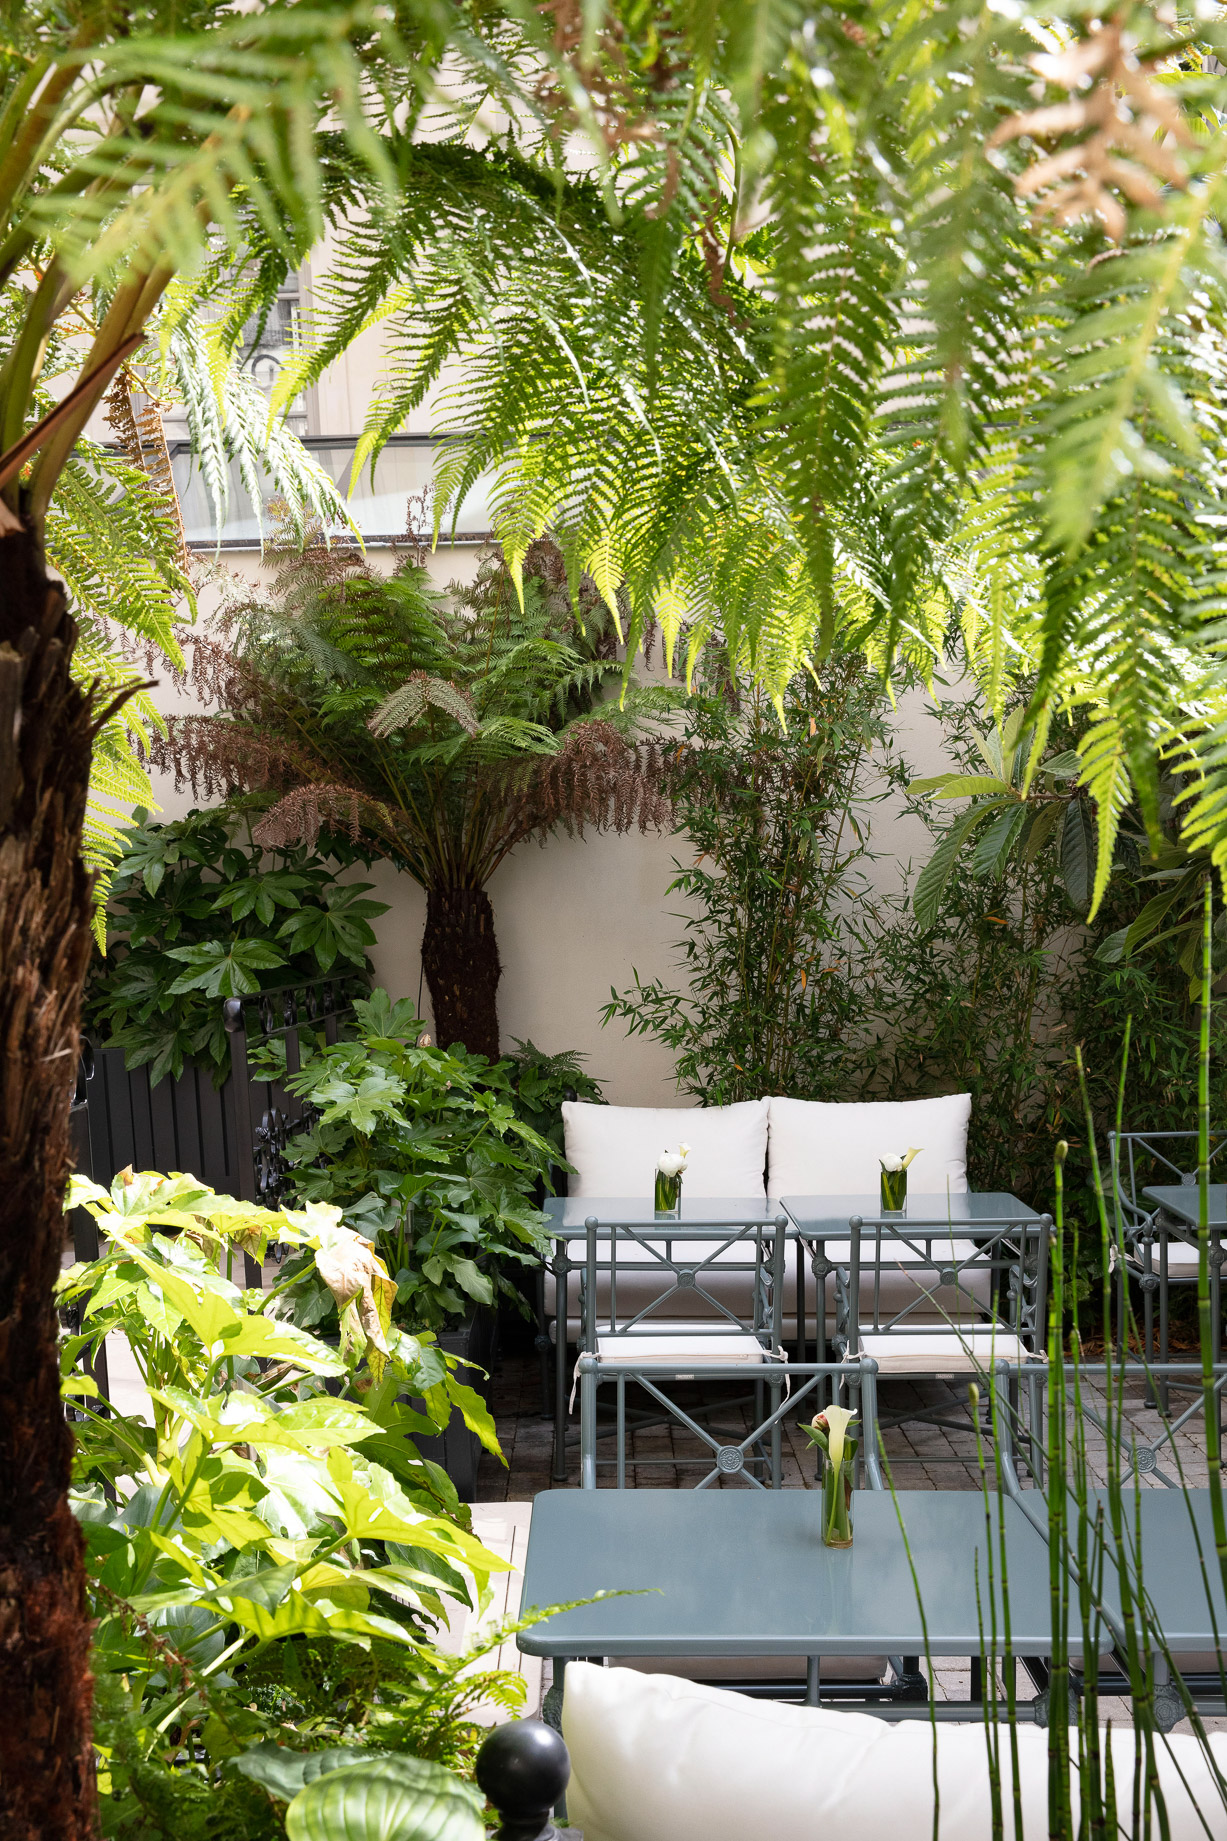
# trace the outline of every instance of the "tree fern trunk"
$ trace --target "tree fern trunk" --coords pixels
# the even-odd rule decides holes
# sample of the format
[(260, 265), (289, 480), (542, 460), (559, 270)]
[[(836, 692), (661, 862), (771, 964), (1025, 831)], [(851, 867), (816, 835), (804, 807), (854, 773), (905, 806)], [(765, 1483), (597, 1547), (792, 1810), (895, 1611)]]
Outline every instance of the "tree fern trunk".
[(90, 883), (80, 858), (92, 736), (90, 704), (69, 678), (76, 633), (61, 587), (47, 579), (39, 542), (25, 529), (0, 539), (0, 1031), (0, 1831), (7, 1841), (76, 1841), (95, 1832), (87, 1625), (82, 1539), (66, 1498), (73, 1441), (60, 1403), (53, 1289), (64, 1243), (63, 1199), (70, 1161), (69, 1104), (77, 1065), (80, 998), (90, 955)]
[(491, 903), (484, 888), (445, 887), (427, 890), (427, 921), (422, 942), (422, 965), (431, 997), (437, 1042), (445, 1047), (460, 1041), (470, 1051), (496, 1060), (500, 1051), (496, 991), (501, 972)]

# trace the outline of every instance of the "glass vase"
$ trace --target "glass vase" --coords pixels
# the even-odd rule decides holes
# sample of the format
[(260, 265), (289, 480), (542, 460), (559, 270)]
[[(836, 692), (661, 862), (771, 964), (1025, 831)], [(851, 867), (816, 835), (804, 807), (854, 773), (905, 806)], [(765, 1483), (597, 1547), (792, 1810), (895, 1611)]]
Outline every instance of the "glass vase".
[(880, 1176), (880, 1204), (882, 1214), (902, 1214), (906, 1211), (908, 1170), (890, 1171), (882, 1168)]
[(681, 1173), (669, 1176), (658, 1170), (655, 1177), (655, 1212), (658, 1217), (678, 1218), (680, 1214), (680, 1202), (682, 1183)]
[(834, 1548), (849, 1548), (853, 1543), (852, 1498), (851, 1468), (845, 1458), (837, 1467), (828, 1457), (824, 1463), (822, 1484), (823, 1518), (822, 1538), (824, 1545)]

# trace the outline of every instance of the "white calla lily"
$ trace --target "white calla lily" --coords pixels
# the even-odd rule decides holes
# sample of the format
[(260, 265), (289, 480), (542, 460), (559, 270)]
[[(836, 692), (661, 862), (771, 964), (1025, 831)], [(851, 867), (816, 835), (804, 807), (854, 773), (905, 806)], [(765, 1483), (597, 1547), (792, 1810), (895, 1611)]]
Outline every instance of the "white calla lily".
[(680, 1175), (686, 1169), (686, 1160), (689, 1148), (687, 1145), (681, 1144), (674, 1151), (664, 1150), (658, 1159), (657, 1170), (661, 1175), (670, 1178)]
[(845, 1453), (845, 1441), (849, 1426), (858, 1416), (849, 1409), (832, 1404), (813, 1420), (815, 1425), (825, 1424), (828, 1435), (828, 1456), (832, 1464), (836, 1467), (842, 1464)]

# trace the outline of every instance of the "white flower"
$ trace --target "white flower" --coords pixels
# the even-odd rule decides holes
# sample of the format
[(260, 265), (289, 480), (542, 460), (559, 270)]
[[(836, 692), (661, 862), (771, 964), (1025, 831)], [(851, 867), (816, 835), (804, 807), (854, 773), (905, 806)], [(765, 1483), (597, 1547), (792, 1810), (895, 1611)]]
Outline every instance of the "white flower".
[(812, 1424), (828, 1432), (828, 1455), (833, 1466), (837, 1468), (842, 1463), (845, 1453), (845, 1441), (850, 1425), (858, 1416), (848, 1409), (833, 1404), (814, 1417)]
[(888, 1173), (899, 1173), (904, 1167), (902, 1158), (897, 1156), (888, 1156), (880, 1159), (882, 1170)]
[(683, 1142), (678, 1145), (678, 1152), (683, 1158), (687, 1158), (690, 1152), (690, 1147), (687, 1143)]
[(685, 1169), (688, 1146), (682, 1145), (675, 1151), (664, 1150), (660, 1155), (657, 1166), (658, 1173), (669, 1178), (678, 1177)]

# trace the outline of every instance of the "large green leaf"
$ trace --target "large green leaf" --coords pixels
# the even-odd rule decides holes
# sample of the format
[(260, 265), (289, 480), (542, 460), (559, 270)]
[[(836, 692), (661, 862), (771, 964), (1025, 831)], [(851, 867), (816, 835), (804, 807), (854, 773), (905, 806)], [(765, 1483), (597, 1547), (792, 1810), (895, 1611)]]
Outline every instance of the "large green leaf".
[(363, 1761), (370, 1755), (361, 1747), (334, 1747), (314, 1752), (295, 1752), (271, 1740), (264, 1740), (233, 1760), (233, 1767), (259, 1784), (279, 1800), (289, 1802), (308, 1784), (340, 1768)]
[(485, 1841), (481, 1793), (438, 1765), (414, 1758), (391, 1756), (344, 1767), (307, 1783), (290, 1804), (285, 1816), (288, 1841)]
[(913, 892), (913, 908), (918, 925), (924, 928), (934, 925), (939, 915), (942, 898), (960, 852), (967, 840), (983, 821), (1001, 808), (1002, 800), (992, 800), (972, 808), (958, 817), (946, 832), (919, 876)]
[(1061, 876), (1071, 903), (1079, 914), (1085, 915), (1090, 908), (1094, 885), (1095, 853), (1095, 829), (1089, 801), (1078, 797), (1067, 804), (1062, 827), (1060, 850)]

